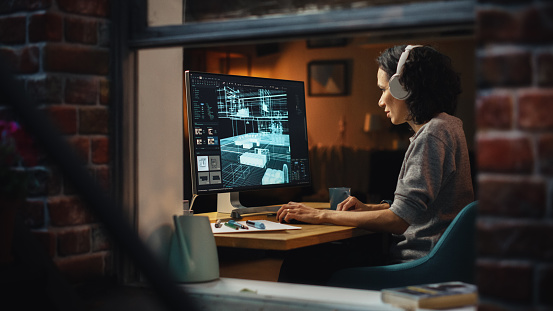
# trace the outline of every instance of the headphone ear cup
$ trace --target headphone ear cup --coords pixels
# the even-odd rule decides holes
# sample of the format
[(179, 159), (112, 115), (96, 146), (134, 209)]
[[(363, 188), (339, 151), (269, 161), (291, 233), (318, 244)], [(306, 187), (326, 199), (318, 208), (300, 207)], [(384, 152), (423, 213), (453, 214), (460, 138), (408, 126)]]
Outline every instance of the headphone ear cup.
[(403, 87), (399, 81), (400, 77), (400, 75), (396, 73), (390, 78), (389, 83), (389, 87), (391, 95), (395, 98), (399, 100), (403, 100), (409, 97), (410, 93), (410, 92), (406, 91)]

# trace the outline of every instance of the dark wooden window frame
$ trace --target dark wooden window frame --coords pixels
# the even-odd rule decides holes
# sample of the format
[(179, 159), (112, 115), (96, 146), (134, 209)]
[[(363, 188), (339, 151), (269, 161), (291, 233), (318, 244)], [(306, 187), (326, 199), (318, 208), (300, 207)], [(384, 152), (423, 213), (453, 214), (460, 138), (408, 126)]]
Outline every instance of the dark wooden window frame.
[(154, 48), (158, 47), (181, 46), (189, 48), (250, 42), (261, 42), (296, 39), (315, 38), (329, 36), (350, 36), (363, 33), (374, 35), (392, 36), (398, 33), (432, 33), (437, 31), (441, 34), (464, 34), (471, 33), (474, 25), (474, 0), (436, 1), (403, 4), (385, 5), (355, 9), (327, 11), (319, 13), (221, 21), (192, 23), (179, 25), (147, 27), (146, 15), (146, 0), (140, 0), (131, 7), (131, 15), (132, 19), (131, 34), (128, 42), (130, 49)]
[[(133, 208), (137, 203), (136, 174), (136, 122), (136, 108), (134, 92), (136, 88), (136, 50), (165, 47), (174, 47), (193, 48), (247, 43), (251, 44), (284, 41), (296, 39), (322, 39), (336, 37), (350, 37), (365, 34), (376, 42), (402, 40), (438, 36), (472, 36), (475, 22), (474, 10), (475, 0), (434, 1), (403, 4), (395, 4), (349, 10), (326, 11), (322, 13), (211, 22), (203, 22), (178, 25), (147, 27), (147, 0), (112, 1), (111, 57), (112, 61), (111, 84), (111, 115), (112, 135), (111, 144), (113, 156), (113, 184), (116, 202), (129, 209), (125, 211), (129, 220), (136, 225), (137, 216)], [(121, 275), (123, 282), (130, 283), (135, 282), (139, 277), (139, 273), (128, 259), (120, 253), (116, 252), (116, 269)]]

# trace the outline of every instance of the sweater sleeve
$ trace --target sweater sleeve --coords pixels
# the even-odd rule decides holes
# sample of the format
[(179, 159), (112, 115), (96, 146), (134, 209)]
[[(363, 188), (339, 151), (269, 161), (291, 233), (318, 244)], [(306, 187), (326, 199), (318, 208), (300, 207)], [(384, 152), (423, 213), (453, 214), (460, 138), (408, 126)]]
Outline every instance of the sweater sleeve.
[(428, 207), (434, 200), (437, 196), (442, 186), (452, 174), (455, 169), (452, 152), (448, 146), (439, 138), (431, 134), (425, 134), (412, 141), (405, 158), (396, 189), (394, 201), (390, 209), (397, 215), (410, 224), (423, 223), (427, 221), (433, 211), (428, 211)]

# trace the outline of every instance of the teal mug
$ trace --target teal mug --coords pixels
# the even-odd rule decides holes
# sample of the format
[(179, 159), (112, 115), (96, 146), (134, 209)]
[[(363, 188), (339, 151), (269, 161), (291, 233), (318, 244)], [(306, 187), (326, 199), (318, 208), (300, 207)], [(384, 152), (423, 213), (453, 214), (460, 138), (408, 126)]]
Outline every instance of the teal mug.
[(337, 187), (333, 188), (329, 188), (330, 208), (331, 210), (335, 210), (337, 209), (337, 205), (343, 201), (350, 196), (351, 190), (351, 188), (345, 187)]
[(211, 281), (219, 278), (219, 266), (217, 250), (214, 237), (210, 225), (209, 218), (204, 216), (179, 216), (175, 215), (173, 218), (175, 227), (175, 231), (172, 238), (169, 259), (169, 265), (174, 278), (177, 282), (186, 283), (190, 283)]

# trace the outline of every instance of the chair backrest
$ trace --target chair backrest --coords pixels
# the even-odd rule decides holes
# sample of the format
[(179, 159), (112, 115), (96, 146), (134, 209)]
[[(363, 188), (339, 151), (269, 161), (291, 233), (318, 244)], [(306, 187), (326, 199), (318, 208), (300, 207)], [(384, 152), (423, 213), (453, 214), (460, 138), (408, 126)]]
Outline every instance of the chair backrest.
[(445, 231), (431, 252), (426, 256), (409, 262), (384, 266), (359, 267), (340, 270), (333, 274), (327, 285), (333, 286), (375, 290), (412, 285), (452, 281), (461, 281), (474, 284), (474, 277), (476, 253), (475, 246), (475, 226), (477, 211), (477, 201), (469, 204), (462, 209)]
[(477, 201), (469, 204), (462, 209), (445, 231), (432, 251), (427, 255), (429, 263), (444, 274), (449, 275), (449, 278), (461, 281), (469, 282), (473, 282), (474, 278), (474, 266), (476, 257), (475, 240), (476, 227), (475, 229), (477, 210)]

